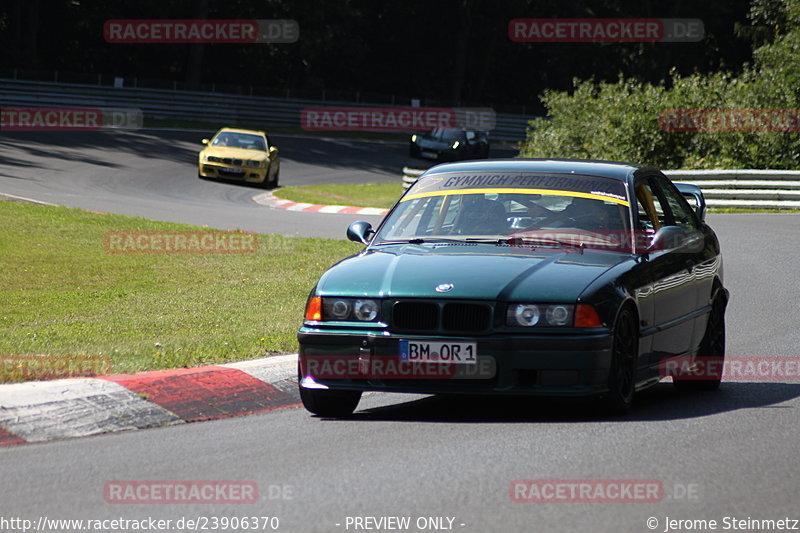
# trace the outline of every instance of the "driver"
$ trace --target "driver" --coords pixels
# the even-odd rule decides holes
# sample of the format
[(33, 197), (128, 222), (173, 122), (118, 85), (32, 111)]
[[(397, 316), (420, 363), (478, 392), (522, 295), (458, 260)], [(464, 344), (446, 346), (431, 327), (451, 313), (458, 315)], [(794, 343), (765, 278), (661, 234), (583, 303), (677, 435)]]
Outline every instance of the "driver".
[(559, 211), (548, 209), (532, 201), (525, 201), (529, 216), (536, 218), (543, 218), (541, 225), (546, 224), (558, 223), (560, 227), (572, 227), (579, 222), (582, 229), (612, 229), (619, 225), (619, 215), (616, 207), (612, 205), (607, 205), (602, 201), (588, 198), (574, 197), (567, 207)]

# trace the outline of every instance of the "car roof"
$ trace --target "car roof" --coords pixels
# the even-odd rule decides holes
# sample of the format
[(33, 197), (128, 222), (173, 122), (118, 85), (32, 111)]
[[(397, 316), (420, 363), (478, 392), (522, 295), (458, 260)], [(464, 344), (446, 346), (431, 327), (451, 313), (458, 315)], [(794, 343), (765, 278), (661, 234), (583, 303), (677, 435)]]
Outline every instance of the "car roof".
[(622, 180), (627, 180), (630, 175), (639, 171), (658, 171), (653, 167), (631, 163), (597, 160), (529, 158), (514, 158), (510, 159), (502, 159), (467, 161), (442, 164), (432, 167), (423, 174), (420, 179), (442, 173), (475, 171), (486, 172), (526, 172), (571, 173), (603, 177)]
[(224, 127), (220, 129), (217, 133), (226, 132), (238, 133), (253, 134), (266, 135), (264, 131), (260, 130), (254, 130), (235, 128)]

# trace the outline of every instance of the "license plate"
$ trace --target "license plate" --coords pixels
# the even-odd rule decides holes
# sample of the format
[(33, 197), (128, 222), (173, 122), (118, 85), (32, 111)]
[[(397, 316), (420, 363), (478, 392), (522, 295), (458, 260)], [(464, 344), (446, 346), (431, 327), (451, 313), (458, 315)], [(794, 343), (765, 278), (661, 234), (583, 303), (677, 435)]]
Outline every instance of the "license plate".
[(436, 342), (417, 340), (400, 340), (400, 360), (410, 362), (429, 363), (462, 364), (473, 365), (477, 364), (477, 355), (476, 342)]
[(244, 170), (240, 168), (230, 167), (223, 167), (222, 170), (224, 172), (237, 174), (241, 174), (245, 171)]
[(437, 154), (435, 152), (429, 151), (421, 151), (421, 156), (425, 158), (430, 158), (434, 159), (437, 158)]

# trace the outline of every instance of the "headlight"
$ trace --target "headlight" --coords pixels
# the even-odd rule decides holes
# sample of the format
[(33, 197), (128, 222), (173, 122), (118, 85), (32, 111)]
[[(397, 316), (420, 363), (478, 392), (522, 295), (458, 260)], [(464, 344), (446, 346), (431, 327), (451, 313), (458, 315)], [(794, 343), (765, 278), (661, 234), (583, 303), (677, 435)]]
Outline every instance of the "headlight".
[(322, 299), (322, 320), (337, 321), (350, 321), (373, 322), (378, 320), (380, 312), (380, 305), (378, 300), (370, 299), (340, 298), (330, 298), (326, 297)]
[(509, 309), (509, 315), (508, 319), (513, 319), (513, 323), (510, 325), (533, 326), (539, 322), (540, 314), (538, 306), (534, 304), (519, 304)]
[(251, 167), (263, 167), (264, 165), (264, 161), (262, 160), (247, 160), (247, 165)]
[(206, 156), (206, 160), (210, 162), (221, 162), (221, 160), (219, 157), (211, 156)]
[(571, 306), (559, 305), (552, 305), (547, 307), (546, 314), (546, 319), (549, 324), (555, 326), (563, 326), (571, 323), (572, 315), (572, 311)]
[(376, 300), (356, 300), (354, 304), (354, 313), (357, 318), (362, 321), (372, 321), (377, 318), (379, 309)]
[(337, 320), (346, 320), (350, 315), (352, 310), (352, 306), (350, 302), (346, 300), (335, 300), (330, 307), (330, 311), (331, 317)]
[(534, 327), (532, 326), (546, 327), (573, 326), (574, 309), (574, 305), (558, 304), (545, 304), (521, 303), (519, 304), (510, 304), (507, 309), (506, 325), (511, 326)]
[(416, 143), (417, 139), (417, 135), (415, 134), (414, 133), (411, 137), (411, 141), (412, 143)]
[(455, 141), (452, 146), (452, 149), (457, 149), (460, 145), (460, 141)]

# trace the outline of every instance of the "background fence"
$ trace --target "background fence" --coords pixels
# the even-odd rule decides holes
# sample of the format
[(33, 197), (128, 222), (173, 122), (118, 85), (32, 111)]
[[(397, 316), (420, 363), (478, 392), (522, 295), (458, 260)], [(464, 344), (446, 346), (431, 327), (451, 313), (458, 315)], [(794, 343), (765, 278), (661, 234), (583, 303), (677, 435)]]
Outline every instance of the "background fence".
[[(0, 77), (0, 106), (52, 106), (56, 107), (75, 106), (133, 108), (141, 110), (145, 118), (187, 120), (219, 123), (223, 125), (248, 124), (263, 124), (263, 128), (268, 130), (272, 127), (289, 127), (300, 128), (300, 111), (307, 107), (404, 107), (378, 103), (257, 96), (135, 87), (118, 87), (102, 85), (20, 80)], [(524, 140), (528, 121), (535, 116), (496, 113), (496, 128), (490, 134), (490, 139), (515, 142)], [(98, 82), (109, 82), (99, 75)]]

